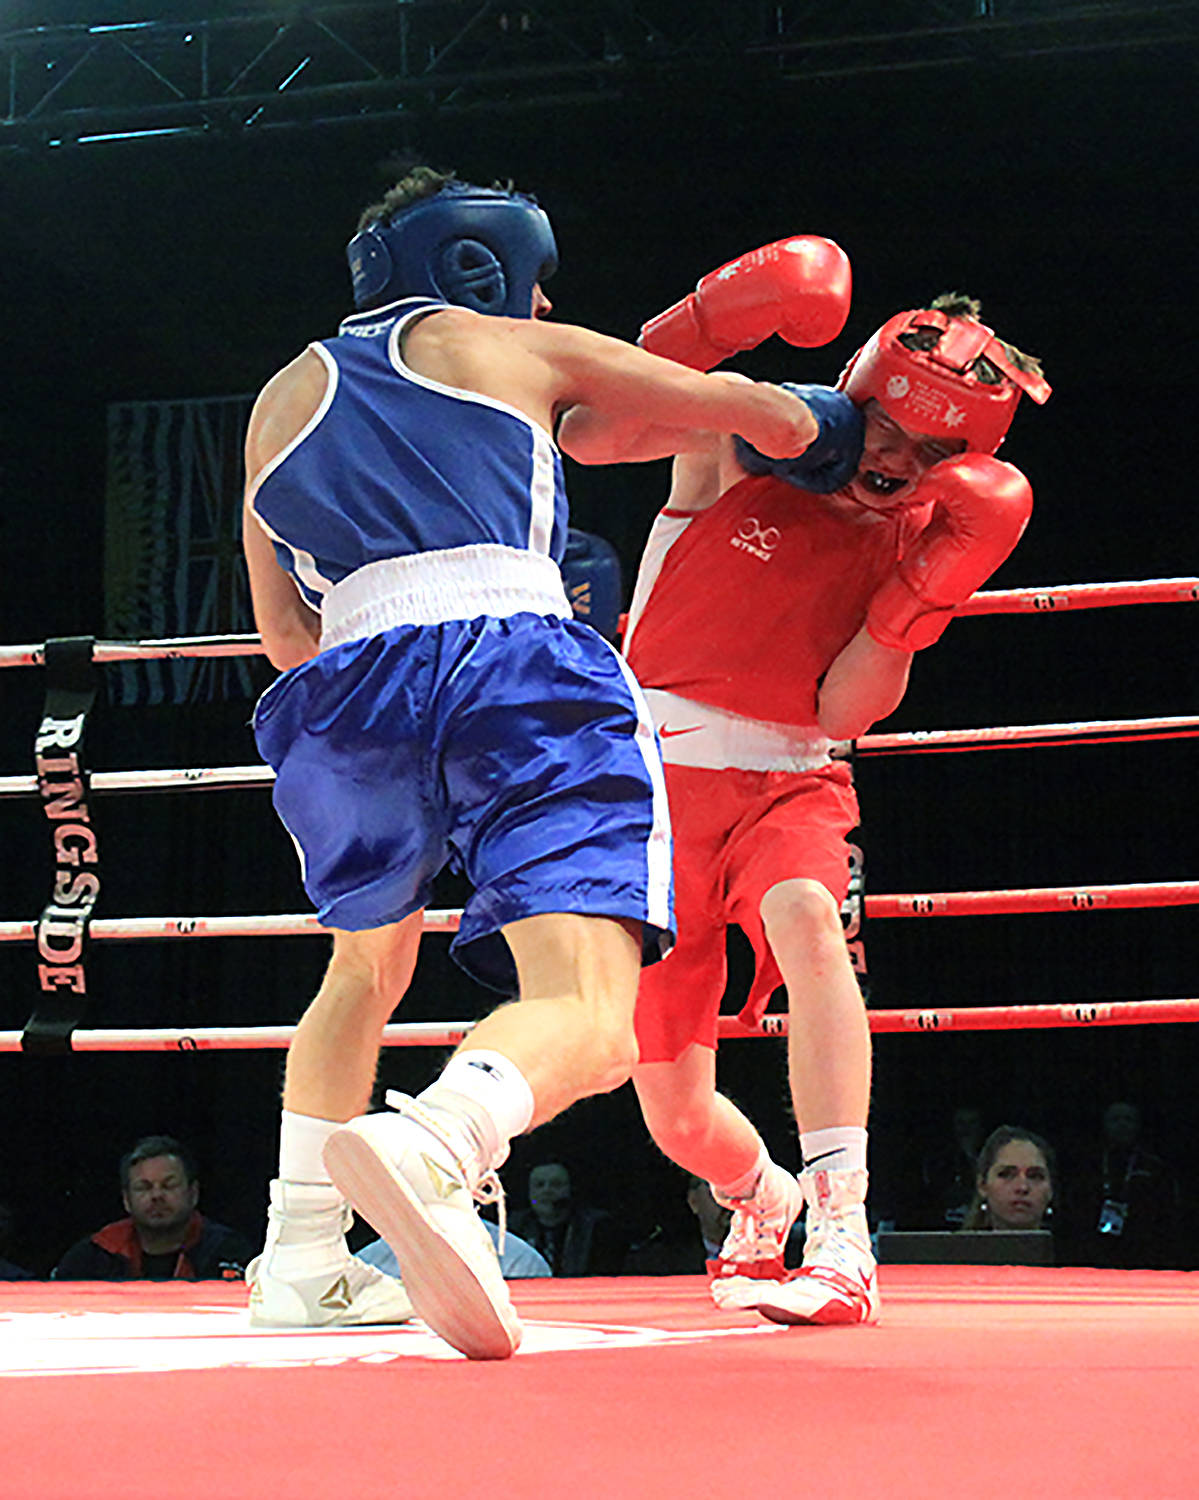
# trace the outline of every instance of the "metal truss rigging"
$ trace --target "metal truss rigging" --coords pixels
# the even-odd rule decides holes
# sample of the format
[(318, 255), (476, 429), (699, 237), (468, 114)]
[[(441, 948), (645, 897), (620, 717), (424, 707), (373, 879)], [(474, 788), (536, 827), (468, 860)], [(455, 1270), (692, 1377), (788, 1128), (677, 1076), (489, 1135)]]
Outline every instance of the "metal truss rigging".
[(186, 136), (210, 138), (367, 120), (424, 121), (438, 114), (584, 106), (734, 62), (743, 75), (786, 80), (974, 64), (980, 60), (1066, 52), (1187, 47), (1197, 39), (1199, 0), (850, 0), (833, 5), (812, 0), (635, 0), (366, 0), (301, 8), (277, 5), (223, 18), (45, 27), (0, 35), (0, 61), (7, 88), (0, 128), (0, 151)]

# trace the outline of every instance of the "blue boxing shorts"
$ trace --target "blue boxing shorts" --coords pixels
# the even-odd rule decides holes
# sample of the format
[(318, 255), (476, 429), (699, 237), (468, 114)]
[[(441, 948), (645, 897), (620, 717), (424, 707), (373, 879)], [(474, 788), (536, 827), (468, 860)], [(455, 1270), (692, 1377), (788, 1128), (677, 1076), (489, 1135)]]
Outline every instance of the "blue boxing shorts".
[(304, 884), (324, 926), (356, 931), (396, 922), (428, 903), (434, 879), (446, 865), (464, 872), (474, 888), (452, 947), (457, 962), (477, 980), (509, 994), (516, 990), (515, 968), (500, 929), (515, 920), (544, 913), (576, 913), (642, 921), (647, 962), (663, 955), (673, 940), (670, 830), (663, 775), (649, 711), (624, 661), (595, 631), (572, 620), (521, 612), (510, 617), (403, 626), (331, 648), (280, 677), (260, 699), (253, 722), (259, 751), (275, 771), (274, 806), (300, 853)]

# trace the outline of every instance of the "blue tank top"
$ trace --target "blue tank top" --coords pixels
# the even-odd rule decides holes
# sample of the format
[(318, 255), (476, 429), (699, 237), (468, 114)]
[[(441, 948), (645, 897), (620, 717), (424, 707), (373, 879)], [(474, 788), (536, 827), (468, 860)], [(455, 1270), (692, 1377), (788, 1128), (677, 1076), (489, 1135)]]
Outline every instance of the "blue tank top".
[(273, 541), (281, 565), (294, 577), (306, 601), (317, 610), (329, 589), (369, 562), (490, 542), (546, 555), (561, 563), (567, 535), (567, 504), (560, 456), (549, 434), (521, 412), (494, 399), (432, 381), (404, 365), (400, 335), (415, 319), (446, 304), (421, 298), (354, 315), (342, 322), (337, 336), (308, 346), (326, 363), (328, 382), (319, 410), (292, 443), (262, 471), (249, 501)]

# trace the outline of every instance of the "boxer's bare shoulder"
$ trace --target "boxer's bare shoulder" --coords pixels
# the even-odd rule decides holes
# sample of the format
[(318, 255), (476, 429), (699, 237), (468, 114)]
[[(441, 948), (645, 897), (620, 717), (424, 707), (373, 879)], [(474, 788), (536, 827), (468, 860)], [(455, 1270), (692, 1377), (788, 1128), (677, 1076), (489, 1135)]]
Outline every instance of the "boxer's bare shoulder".
[(251, 484), (264, 467), (295, 440), (316, 414), (326, 394), (329, 376), (325, 364), (310, 346), (274, 375), (259, 394), (251, 413), (245, 445), (246, 472)]

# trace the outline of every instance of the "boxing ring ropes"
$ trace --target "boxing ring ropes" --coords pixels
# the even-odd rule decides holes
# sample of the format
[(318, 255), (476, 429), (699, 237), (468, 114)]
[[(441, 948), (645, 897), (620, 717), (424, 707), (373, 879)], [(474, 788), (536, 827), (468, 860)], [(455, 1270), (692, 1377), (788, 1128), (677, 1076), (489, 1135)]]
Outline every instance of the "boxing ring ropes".
[[(1193, 1493), (1193, 1380), (1199, 1329), (1194, 1273), (1035, 1266), (885, 1264), (879, 1272), (885, 1313), (877, 1327), (794, 1330), (714, 1307), (701, 1274), (513, 1282), (526, 1340), (497, 1378), (462, 1359), (422, 1327), (258, 1330), (247, 1324), (245, 1284), (6, 1282), (0, 1298), (0, 1454), (12, 1450), (0, 1467), (0, 1500), (96, 1500), (145, 1482), (146, 1430), (171, 1430), (180, 1413), (221, 1440), (194, 1447), (171, 1474), (174, 1500), (241, 1499), (284, 1488), (297, 1500), (316, 1500), (352, 1487), (364, 1494), (393, 1493), (399, 1476), (408, 1500), (466, 1500), (509, 1487), (537, 1495), (620, 1493), (637, 1499), (743, 1485), (748, 1464), (760, 1489), (793, 1488), (798, 1463), (807, 1486), (848, 1495), (877, 1494), (881, 1475), (891, 1500), (919, 1500), (951, 1488), (982, 1500), (1007, 1500), (1013, 1473), (977, 1462), (994, 1449), (996, 1429), (1039, 1433), (1052, 1412), (1052, 1443), (1037, 1445), (1040, 1494), (1189, 1500)], [(102, 866), (87, 800), (121, 793), (244, 788), (270, 784), (271, 771), (258, 765), (90, 773), (83, 763), (82, 728), (95, 695), (95, 663), (260, 654), (258, 638), (248, 635), (134, 642), (50, 641), (39, 647), (0, 647), (0, 666), (45, 666), (48, 694), (35, 745), (36, 776), (0, 776), (0, 797), (38, 800), (54, 834), (58, 886), (75, 904), (48, 905), (36, 921), (0, 921), (0, 942), (36, 945), (41, 996), (23, 1032), (0, 1032), (3, 1052), (175, 1052), (286, 1047), (294, 1027), (83, 1029), (85, 941), (311, 936), (324, 932), (312, 914), (90, 918), (100, 881), (74, 883)], [(1199, 882), (861, 896), (870, 919), (1114, 910), (1199, 904)], [(1199, 715), (871, 735), (841, 749), (863, 758), (1199, 737)], [(867, 1012), (875, 1033), (1125, 1025), (1199, 1020), (1199, 998)], [(979, 593), (958, 614), (1011, 614), (1199, 601), (1199, 577)], [(385, 1045), (456, 1045), (472, 1023), (389, 1024)], [(722, 1037), (785, 1036), (787, 1016), (771, 1013), (754, 1030), (722, 1017)], [(427, 911), (425, 932), (455, 931), (458, 911)], [(412, 1433), (462, 1435), (462, 1441), (412, 1444)], [(842, 913), (851, 939), (854, 893)]]
[[(232, 937), (295, 937), (327, 934), (313, 914), (115, 918), (91, 918), (87, 900), (72, 907), (49, 905), (38, 921), (0, 920), (0, 942), (36, 945), (67, 987), (81, 991), (87, 982), (79, 964), (74, 983), (66, 982), (60, 966), (81, 954), (84, 940), (129, 941)], [(69, 778), (64, 782), (33, 775), (0, 776), (0, 798), (42, 797), (55, 828), (60, 870), (85, 870), (78, 851), (90, 839), (90, 858), (96, 857), (94, 836), (87, 827), (86, 796), (141, 792), (214, 790), (269, 785), (274, 774), (264, 765), (88, 772), (77, 754), (44, 763)], [(866, 895), (862, 914), (873, 919), (1106, 911), (1199, 905), (1199, 880), (1051, 888)], [(866, 735), (851, 746), (857, 758), (1199, 738), (1199, 715)], [(1199, 997), (934, 1009), (870, 1010), (869, 1025), (873, 1032), (996, 1030), (1199, 1022)], [(1199, 577), (1160, 579), (978, 592), (955, 612), (958, 616), (1041, 613), (1165, 603), (1199, 602)], [(177, 1051), (285, 1048), (294, 1033), (294, 1026), (85, 1029), (59, 1024), (54, 1051)], [(256, 634), (124, 642), (94, 642), (84, 638), (86, 665), (146, 660), (259, 655), (263, 650)], [(382, 1037), (385, 1046), (453, 1046), (468, 1034), (473, 1022), (388, 1024)], [(720, 1018), (721, 1039), (785, 1036), (788, 1017), (772, 1012), (751, 1028), (730, 1016)], [(41, 646), (0, 646), (0, 667), (45, 666), (52, 643)], [(428, 909), (423, 932), (447, 934), (458, 929), (459, 911)], [(0, 1031), (0, 1053), (34, 1049), (27, 1031)], [(66, 867), (62, 857), (69, 818), (81, 835)]]

